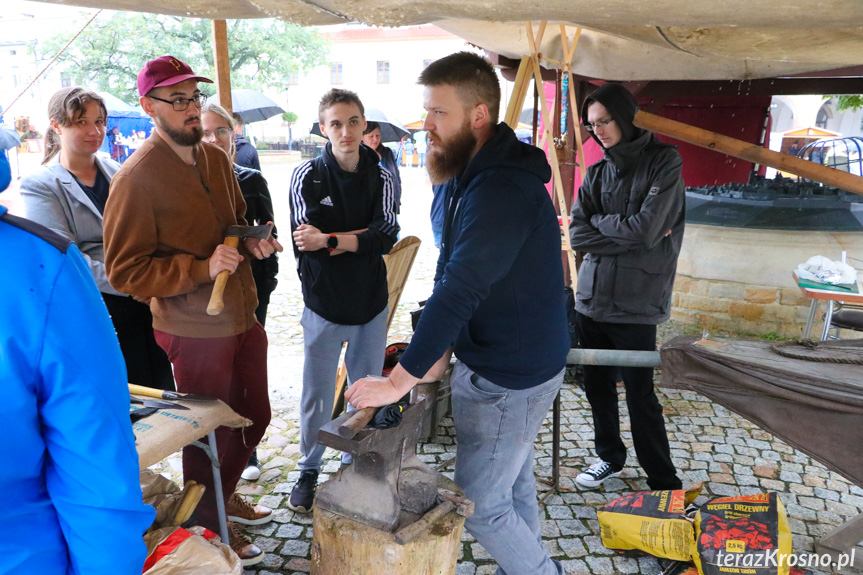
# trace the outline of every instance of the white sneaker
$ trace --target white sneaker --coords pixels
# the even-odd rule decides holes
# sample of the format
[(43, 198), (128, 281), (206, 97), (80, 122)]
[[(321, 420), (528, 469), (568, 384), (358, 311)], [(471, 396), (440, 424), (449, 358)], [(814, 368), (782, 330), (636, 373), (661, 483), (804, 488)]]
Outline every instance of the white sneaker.
[(256, 481), (261, 476), (261, 472), (259, 468), (255, 466), (250, 465), (244, 469), (241, 475), (242, 479), (249, 481)]
[(604, 461), (600, 459), (585, 470), (576, 477), (576, 483), (587, 488), (594, 488), (599, 486), (607, 479), (613, 477), (617, 477), (621, 474), (621, 470), (614, 471), (610, 463)]

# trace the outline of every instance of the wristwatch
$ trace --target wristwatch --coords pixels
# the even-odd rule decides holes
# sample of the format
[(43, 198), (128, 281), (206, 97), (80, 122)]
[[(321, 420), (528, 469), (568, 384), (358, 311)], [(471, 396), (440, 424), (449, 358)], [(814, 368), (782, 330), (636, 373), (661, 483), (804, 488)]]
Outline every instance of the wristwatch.
[(338, 239), (336, 234), (330, 234), (326, 242), (326, 246), (329, 252), (334, 251), (338, 246)]

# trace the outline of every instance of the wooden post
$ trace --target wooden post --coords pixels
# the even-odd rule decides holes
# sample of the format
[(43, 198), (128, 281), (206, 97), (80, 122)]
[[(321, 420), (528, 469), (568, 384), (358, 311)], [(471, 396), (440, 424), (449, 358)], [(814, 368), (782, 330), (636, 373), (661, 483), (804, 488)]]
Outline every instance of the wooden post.
[(457, 561), (465, 518), (452, 511), (439, 518), (424, 532), (404, 545), (397, 544), (393, 535), (315, 506), (313, 512), (313, 537), (311, 565), (311, 575), (350, 575), (363, 574), (386, 575), (455, 575)]
[[(576, 145), (576, 153), (579, 175), (578, 180), (573, 180), (573, 191), (572, 202), (575, 198), (575, 188), (580, 187), (586, 168), (584, 157), (580, 125), (578, 120), (579, 116), (579, 107), (574, 88), (574, 80), (572, 70), (572, 61), (574, 53), (582, 32), (581, 28), (577, 29), (570, 48), (565, 25), (560, 25), (560, 33), (564, 53), (565, 71), (569, 74), (568, 83), (568, 91), (570, 104), (569, 109), (569, 115), (572, 119), (573, 132)], [(574, 292), (577, 288), (577, 269), (574, 252), (568, 260), (569, 265), (569, 284)], [(565, 235), (569, 236), (570, 213), (568, 209), (562, 219)], [(570, 252), (572, 252), (570, 243)]]
[[(560, 29), (561, 39), (564, 45), (565, 61), (565, 69), (569, 76), (568, 88), (570, 103), (570, 112), (573, 116), (573, 124), (574, 128), (579, 171), (580, 177), (583, 179), (586, 168), (583, 151), (583, 145), (580, 126), (578, 120), (580, 112), (574, 88), (574, 82), (572, 68), (571, 64), (578, 41), (582, 32), (581, 28), (577, 28), (571, 48), (568, 45), (568, 40), (565, 26), (561, 25)], [(579, 187), (581, 182), (576, 182)]]
[(521, 112), (527, 92), (527, 88), (529, 84), (530, 66), (530, 56), (524, 56), (521, 61), (517, 71), (513, 89), (504, 119), (504, 122), (510, 126), (513, 130), (517, 129)]
[(229, 52), (228, 51), (227, 28), (225, 20), (212, 20), (212, 27), (214, 63), (214, 67), (216, 75), (215, 81), (220, 105), (232, 114), (232, 105)]
[(645, 129), (754, 163), (758, 163), (845, 190), (863, 196), (863, 177), (858, 176), (786, 154), (769, 150), (757, 145), (645, 112), (638, 111), (633, 122), (637, 127)]
[[(554, 148), (554, 139), (551, 131), (552, 121), (544, 95), (539, 100), (542, 106), (538, 106), (542, 113), (544, 128), (543, 138), (549, 145), (549, 157), (552, 169), (552, 177), (561, 216), (561, 247), (566, 253), (571, 271), (576, 269), (573, 250), (571, 246), (568, 229), (569, 217), (566, 206), (566, 202), (557, 154)], [(539, 60), (539, 56), (536, 51), (545, 29), (545, 21), (541, 24), (538, 36), (534, 39), (531, 22), (527, 22), (526, 26), (530, 45), (533, 52), (530, 58), (533, 69), (534, 81), (536, 86), (539, 90), (543, 85)]]
[[(420, 239), (414, 236), (407, 236), (394, 245), (389, 254), (383, 256), (387, 271), (388, 301), (387, 334), (388, 333), (399, 303), (400, 298), (406, 284), (411, 269), (421, 243)], [(342, 360), (337, 371), (335, 395), (332, 417), (334, 419), (346, 409), (344, 395), (346, 388), (347, 370), (344, 360)]]

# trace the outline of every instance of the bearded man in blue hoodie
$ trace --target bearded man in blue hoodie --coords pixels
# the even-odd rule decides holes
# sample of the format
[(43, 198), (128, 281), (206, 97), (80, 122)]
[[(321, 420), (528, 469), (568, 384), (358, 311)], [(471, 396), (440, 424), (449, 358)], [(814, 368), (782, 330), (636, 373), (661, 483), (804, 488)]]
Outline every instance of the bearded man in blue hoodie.
[(382, 406), (396, 401), (420, 381), (438, 380), (453, 351), (457, 359), (451, 379), (454, 422), (458, 441), (455, 480), (475, 505), (475, 514), (467, 519), (465, 526), (499, 564), (498, 575), (564, 575), (562, 564), (549, 558), (542, 547), (533, 466), (533, 442), (561, 386), (570, 342), (565, 315), (559, 224), (545, 184), (552, 174), (543, 151), (518, 141), (512, 129), (498, 121), (500, 86), (491, 63), (470, 52), (460, 52), (433, 62), (418, 78), (424, 88), (425, 128), (428, 132), (427, 168), (433, 184), (447, 184), (442, 242), (433, 293), (427, 302), (409, 346), (388, 378), (362, 378), (345, 393), (354, 407)]

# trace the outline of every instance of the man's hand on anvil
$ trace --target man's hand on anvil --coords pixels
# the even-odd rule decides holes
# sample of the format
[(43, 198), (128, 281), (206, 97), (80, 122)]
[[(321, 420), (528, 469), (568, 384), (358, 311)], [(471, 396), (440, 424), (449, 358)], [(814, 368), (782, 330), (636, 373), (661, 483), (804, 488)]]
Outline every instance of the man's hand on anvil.
[[(265, 240), (254, 238), (245, 238), (244, 242), (247, 249), (250, 253), (260, 260), (266, 259), (276, 252), (282, 252), (284, 247), (271, 235)], [(273, 222), (268, 222), (268, 224), (273, 224)]]
[(444, 354), (421, 379), (414, 377), (399, 364), (394, 367), (389, 377), (368, 376), (359, 380), (351, 385), (345, 392), (345, 398), (355, 407), (359, 409), (366, 407), (380, 407), (397, 402), (414, 387), (417, 383), (437, 381), (444, 377), (452, 355), (451, 347)]
[(358, 409), (369, 407), (378, 407), (388, 405), (399, 401), (404, 395), (410, 391), (419, 380), (409, 373), (398, 363), (391, 373), (389, 377), (368, 376), (355, 382), (346, 390), (345, 395), (346, 400)]
[(378, 407), (388, 405), (397, 402), (404, 394), (398, 392), (390, 379), (377, 376), (367, 376), (354, 383), (346, 390), (345, 395), (346, 400), (352, 405), (358, 409), (369, 407)]

